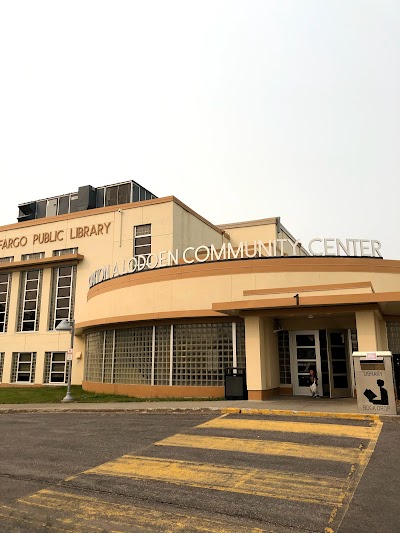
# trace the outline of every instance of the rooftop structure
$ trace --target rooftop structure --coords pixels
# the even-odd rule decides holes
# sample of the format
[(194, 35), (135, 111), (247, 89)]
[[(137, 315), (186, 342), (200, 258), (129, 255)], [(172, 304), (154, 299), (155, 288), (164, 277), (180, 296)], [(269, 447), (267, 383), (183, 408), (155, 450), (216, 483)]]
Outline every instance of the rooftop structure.
[(120, 183), (98, 187), (97, 188), (90, 185), (79, 187), (78, 192), (74, 192), (39, 200), (23, 203), (19, 205), (18, 223), (19, 222), (41, 218), (50, 217), (102, 207), (117, 205), (153, 199), (157, 198), (156, 196), (134, 181), (128, 181)]

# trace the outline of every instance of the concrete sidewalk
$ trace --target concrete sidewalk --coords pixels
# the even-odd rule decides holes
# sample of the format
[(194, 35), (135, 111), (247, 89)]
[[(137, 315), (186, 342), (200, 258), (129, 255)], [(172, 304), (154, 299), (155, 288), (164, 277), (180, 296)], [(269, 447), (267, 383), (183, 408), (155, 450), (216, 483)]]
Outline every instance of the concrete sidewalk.
[(140, 412), (159, 411), (193, 411), (204, 410), (219, 411), (227, 409), (245, 409), (271, 411), (283, 411), (296, 413), (300, 412), (356, 415), (358, 414), (356, 398), (343, 398), (339, 399), (321, 398), (314, 399), (309, 397), (299, 396), (279, 396), (266, 401), (229, 400), (207, 401), (160, 401), (126, 402), (84, 403), (51, 403), (29, 404), (0, 404), (0, 414), (12, 412), (125, 412), (136, 411)]

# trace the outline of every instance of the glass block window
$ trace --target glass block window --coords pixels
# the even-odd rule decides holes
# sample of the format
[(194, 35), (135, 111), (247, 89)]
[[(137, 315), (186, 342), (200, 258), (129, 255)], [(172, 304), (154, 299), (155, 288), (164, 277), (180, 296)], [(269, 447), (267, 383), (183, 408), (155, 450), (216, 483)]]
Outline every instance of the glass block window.
[(52, 269), (52, 279), (51, 302), (49, 318), (49, 330), (54, 330), (63, 319), (71, 320), (73, 317), (75, 296), (76, 274), (76, 266), (64, 266)]
[(14, 260), (14, 256), (10, 256), (6, 257), (0, 258), (0, 263), (6, 263), (13, 262)]
[(6, 333), (7, 331), (8, 318), (11, 289), (12, 273), (0, 273), (0, 333)]
[(102, 382), (103, 357), (104, 341), (104, 332), (95, 332), (87, 335), (86, 340), (85, 374), (85, 381)]
[(36, 353), (32, 352), (17, 352), (12, 354), (11, 383), (33, 383), (34, 381), (36, 360)]
[(0, 355), (0, 382), (2, 382), (3, 371), (4, 365), (4, 352), (1, 352)]
[(394, 354), (400, 354), (400, 323), (396, 322), (387, 322), (386, 325), (387, 329), (388, 345), (388, 349)]
[(22, 261), (27, 260), (40, 259), (45, 257), (45, 253), (43, 252), (36, 252), (38, 253), (33, 253), (25, 254), (21, 255), (21, 259)]
[(19, 307), (17, 331), (37, 331), (39, 327), (40, 301), (41, 297), (41, 292), (42, 270), (33, 270), (29, 271), (21, 272), (20, 295), (20, 303)]
[(154, 369), (154, 385), (170, 385), (170, 360), (171, 326), (167, 326), (157, 326), (155, 333), (155, 346)]
[(59, 250), (53, 250), (53, 256), (60, 256), (72, 254), (77, 254), (78, 252), (78, 248), (76, 247), (72, 248), (67, 248)]
[[(233, 365), (233, 328), (231, 323), (195, 323), (127, 328), (87, 334), (85, 365), (85, 380), (94, 382), (160, 385), (223, 386), (225, 369)], [(245, 368), (244, 324), (239, 322), (236, 329), (237, 341), (237, 360), (241, 367)]]
[(105, 383), (114, 383), (114, 363), (115, 341), (115, 330), (109, 330), (104, 332), (103, 343), (103, 354), (102, 373), (102, 377), (101, 381)]
[(210, 324), (190, 324), (174, 325), (173, 336), (173, 362), (172, 385), (201, 386), (219, 386), (224, 384), (224, 376), (225, 368), (233, 366), (232, 323), (212, 323)]
[(44, 378), (43, 382), (51, 384), (64, 384), (68, 382), (69, 365), (66, 359), (66, 352), (46, 352), (45, 355)]
[(135, 226), (134, 229), (134, 256), (142, 255), (146, 256), (151, 253), (151, 224), (143, 224), (145, 225)]
[(246, 368), (246, 364), (245, 341), (245, 328), (244, 323), (237, 322), (236, 325), (236, 350), (237, 368)]
[(278, 349), (279, 357), (280, 379), (280, 384), (291, 384), (290, 356), (289, 331), (283, 330), (278, 332)]
[(142, 327), (127, 329), (116, 330), (115, 335), (115, 350), (114, 355), (115, 359), (114, 368), (114, 383), (130, 383), (147, 385), (151, 385), (152, 351), (152, 343), (153, 329), (150, 325), (149, 327)]

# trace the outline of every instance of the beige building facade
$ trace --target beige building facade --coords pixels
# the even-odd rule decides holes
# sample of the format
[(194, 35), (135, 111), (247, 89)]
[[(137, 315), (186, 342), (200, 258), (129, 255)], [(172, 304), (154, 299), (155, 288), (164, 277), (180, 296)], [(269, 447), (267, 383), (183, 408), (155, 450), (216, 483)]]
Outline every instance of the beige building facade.
[(220, 225), (212, 224), (174, 197), (157, 198), (149, 193), (135, 198), (132, 188), (129, 196), (114, 199), (106, 190), (101, 206), (94, 201), (72, 209), (72, 198), (62, 214), (60, 198), (42, 201), (42, 214), (38, 216), (38, 206), (26, 210), (19, 222), (0, 228), (0, 386), (47, 386), (65, 384), (68, 378), (67, 352), (71, 335), (55, 329), (61, 320), (74, 320), (75, 334), (72, 361), (72, 384), (81, 384), (88, 390), (144, 397), (224, 397), (225, 371), (245, 368), (248, 399), (266, 400), (276, 394), (309, 394), (308, 375), (310, 367), (318, 370), (320, 395), (331, 397), (353, 396), (356, 388), (351, 357), (352, 351), (400, 350), (400, 261), (382, 259), (379, 241), (340, 242), (334, 239), (316, 239), (308, 246), (303, 245), (275, 218)]

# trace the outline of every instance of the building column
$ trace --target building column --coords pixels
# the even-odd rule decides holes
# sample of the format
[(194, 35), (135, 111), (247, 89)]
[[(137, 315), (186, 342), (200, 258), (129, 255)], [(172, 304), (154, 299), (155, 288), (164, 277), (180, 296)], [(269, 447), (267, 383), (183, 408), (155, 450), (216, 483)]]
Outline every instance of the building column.
[(273, 332), (273, 320), (254, 316), (245, 317), (246, 366), (247, 384), (249, 400), (265, 400), (278, 393), (279, 381), (279, 368), (277, 336)]
[(358, 311), (356, 314), (356, 321), (358, 345), (358, 350), (364, 352), (384, 351), (388, 350), (388, 346), (386, 330), (386, 324), (377, 311)]

